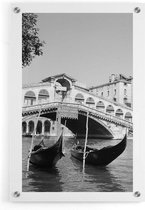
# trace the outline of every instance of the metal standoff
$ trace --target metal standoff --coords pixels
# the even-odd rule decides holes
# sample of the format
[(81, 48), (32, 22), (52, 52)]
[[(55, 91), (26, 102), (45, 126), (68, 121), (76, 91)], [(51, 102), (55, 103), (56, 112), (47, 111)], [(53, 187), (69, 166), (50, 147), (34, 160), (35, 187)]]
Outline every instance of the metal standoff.
[(16, 13), (19, 13), (20, 12), (20, 8), (18, 7), (14, 7), (13, 11)]
[(20, 197), (20, 193), (17, 191), (16, 190), (13, 194), (13, 196), (17, 198), (18, 197)]
[(134, 10), (135, 13), (140, 13), (141, 11), (142, 10), (138, 7), (137, 6)]
[(137, 190), (134, 194), (135, 197), (140, 197), (141, 195), (142, 194), (138, 191)]

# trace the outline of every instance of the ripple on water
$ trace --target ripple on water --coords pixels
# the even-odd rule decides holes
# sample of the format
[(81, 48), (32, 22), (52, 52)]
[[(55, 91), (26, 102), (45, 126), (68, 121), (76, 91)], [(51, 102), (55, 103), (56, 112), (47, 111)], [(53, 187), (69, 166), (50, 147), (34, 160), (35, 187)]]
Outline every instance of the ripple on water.
[[(82, 173), (82, 163), (72, 158), (70, 154), (70, 150), (73, 144), (73, 139), (68, 139), (65, 143), (65, 157), (62, 158), (53, 169), (44, 170), (35, 168), (32, 166), (30, 166), (30, 170), (27, 174), (26, 170), (27, 158), (28, 150), (30, 146), (31, 138), (23, 138), (23, 151), (22, 155), (23, 163), (23, 191), (26, 192), (59, 192), (63, 191), (66, 192), (129, 192), (133, 191), (133, 174), (132, 151), (133, 143), (130, 139), (128, 142), (127, 147), (123, 154), (122, 154), (114, 161), (106, 167), (94, 168), (96, 167), (86, 165), (84, 176)], [(90, 145), (94, 145), (92, 146), (98, 148), (108, 145), (114, 145), (118, 143), (118, 141), (106, 140), (92, 140), (92, 139), (88, 141)], [(53, 142), (50, 143), (53, 144)]]

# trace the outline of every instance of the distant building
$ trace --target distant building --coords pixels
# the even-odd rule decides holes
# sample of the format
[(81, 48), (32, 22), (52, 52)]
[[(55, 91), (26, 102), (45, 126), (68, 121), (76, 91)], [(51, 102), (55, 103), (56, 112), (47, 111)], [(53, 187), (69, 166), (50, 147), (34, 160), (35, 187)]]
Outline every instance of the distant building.
[(100, 96), (107, 99), (114, 101), (114, 102), (122, 104), (132, 108), (133, 99), (132, 94), (133, 96), (133, 87), (132, 82), (133, 78), (130, 76), (131, 77), (127, 77), (121, 74), (117, 75), (116, 74), (112, 74), (109, 78), (109, 82), (98, 86), (96, 86), (89, 88), (89, 91), (94, 94), (98, 96)]

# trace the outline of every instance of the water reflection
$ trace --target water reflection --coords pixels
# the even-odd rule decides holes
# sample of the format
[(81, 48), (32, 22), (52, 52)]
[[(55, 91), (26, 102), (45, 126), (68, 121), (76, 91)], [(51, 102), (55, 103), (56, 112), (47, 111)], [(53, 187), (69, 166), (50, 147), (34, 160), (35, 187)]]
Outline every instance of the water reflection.
[[(34, 167), (31, 165), (29, 170), (30, 170), (29, 172), (23, 171), (23, 181), (27, 183), (24, 183), (28, 185), (28, 188), (23, 187), (23, 191), (27, 191), (29, 189), (27, 188), (32, 189), (28, 191), (42, 192), (57, 192), (62, 191), (61, 185), (63, 184), (60, 181), (59, 172), (57, 168), (47, 169), (42, 169)], [(54, 186), (55, 183), (55, 188)]]
[[(65, 157), (59, 160), (55, 168), (51, 169), (39, 169), (34, 167), (30, 164), (30, 170), (27, 174), (26, 170), (27, 158), (28, 150), (30, 146), (31, 139), (25, 137), (23, 140), (23, 191), (26, 192), (32, 191), (35, 192), (61, 192), (59, 191), (68, 192), (113, 192), (132, 191), (132, 179), (133, 181), (132, 172), (132, 141), (128, 141), (127, 147), (124, 153), (120, 156), (107, 167), (95, 167), (86, 164), (84, 178), (82, 172), (82, 163), (79, 161), (71, 157), (70, 150), (73, 144), (74, 140), (72, 139), (65, 139)], [(115, 141), (98, 141), (96, 142), (92, 140), (89, 142), (96, 147), (100, 146), (102, 147), (107, 145), (116, 144), (119, 142)]]
[[(85, 171), (84, 176), (82, 173), (82, 179), (83, 183), (82, 188), (85, 188), (85, 185), (90, 184), (88, 185), (93, 184), (94, 187), (92, 188), (96, 188), (95, 191), (104, 192), (111, 192), (115, 191), (116, 192), (120, 192), (125, 190), (123, 186), (120, 184), (119, 183), (115, 176), (111, 173), (111, 171), (109, 167), (96, 167), (88, 165), (85, 165)], [(73, 158), (71, 158), (71, 159), (73, 163), (75, 168), (79, 168), (79, 169), (81, 173), (83, 169), (82, 167), (82, 163), (79, 161)]]

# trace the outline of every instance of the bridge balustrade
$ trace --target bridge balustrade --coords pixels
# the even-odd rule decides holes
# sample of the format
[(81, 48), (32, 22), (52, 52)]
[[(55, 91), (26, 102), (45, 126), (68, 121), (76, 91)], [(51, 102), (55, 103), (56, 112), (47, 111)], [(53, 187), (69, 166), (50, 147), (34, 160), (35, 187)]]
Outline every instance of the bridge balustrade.
[(115, 124), (119, 124), (119, 122), (122, 126), (126, 126), (130, 128), (134, 127), (133, 126), (133, 123), (119, 117), (111, 115), (112, 114), (102, 112), (91, 107), (85, 106), (84, 104), (68, 103), (54, 102), (50, 102), (52, 103), (44, 103), (40, 105), (35, 105), (24, 107), (23, 108), (23, 113), (28, 112), (38, 111), (38, 113), (40, 109), (48, 109), (55, 108), (57, 109), (60, 105), (62, 106), (66, 106), (78, 108), (78, 110), (84, 111), (86, 112), (90, 112), (90, 116), (92, 114), (97, 117), (103, 120), (110, 121), (110, 122), (114, 122)]

